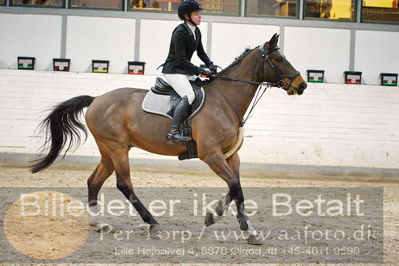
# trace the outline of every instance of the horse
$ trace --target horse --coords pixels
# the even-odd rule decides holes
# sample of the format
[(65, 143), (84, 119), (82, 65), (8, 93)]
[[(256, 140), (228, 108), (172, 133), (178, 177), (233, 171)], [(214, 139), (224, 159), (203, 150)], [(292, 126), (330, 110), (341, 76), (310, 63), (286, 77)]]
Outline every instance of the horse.
[[(95, 227), (102, 226), (95, 215), (90, 215), (97, 212), (97, 199), (99, 191), (107, 178), (115, 171), (117, 187), (136, 209), (143, 221), (155, 229), (159, 224), (135, 194), (131, 180), (128, 152), (133, 146), (159, 155), (177, 156), (188, 149), (184, 144), (166, 144), (165, 137), (171, 125), (170, 119), (159, 115), (142, 111), (141, 104), (148, 90), (137, 88), (119, 88), (96, 97), (85, 95), (75, 97), (58, 104), (39, 125), (46, 129), (46, 138), (42, 152), (48, 151), (47, 155), (36, 158), (30, 167), (33, 174), (42, 171), (53, 163), (64, 149), (66, 154), (69, 150), (80, 145), (82, 131), (87, 139), (87, 130), (79, 118), (84, 108), (88, 107), (85, 116), (86, 124), (94, 138), (101, 154), (101, 160), (87, 181), (90, 224)], [(272, 82), (286, 91), (288, 95), (302, 94), (307, 85), (302, 77), (279, 50), (278, 43), (279, 35), (275, 34), (270, 40), (252, 49), (248, 49), (212, 79), (204, 83), (203, 87), (206, 92), (206, 99), (200, 111), (191, 118), (192, 138), (196, 141), (198, 158), (204, 162), (221, 178), (227, 183), (228, 191), (219, 202), (216, 212), (208, 212), (205, 217), (205, 225), (210, 226), (225, 214), (231, 202), (235, 201), (240, 229), (247, 233), (249, 244), (259, 244), (256, 231), (250, 222), (245, 210), (243, 193), (240, 181), (240, 159), (237, 151), (226, 157), (225, 152), (230, 150), (237, 142), (239, 129), (243, 126), (243, 118), (260, 84), (264, 82)]]

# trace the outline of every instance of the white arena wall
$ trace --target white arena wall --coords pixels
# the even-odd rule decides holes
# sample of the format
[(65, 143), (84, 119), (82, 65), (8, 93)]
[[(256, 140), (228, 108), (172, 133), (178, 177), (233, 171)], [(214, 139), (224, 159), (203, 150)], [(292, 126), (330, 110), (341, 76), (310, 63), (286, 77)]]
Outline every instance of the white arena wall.
[[(110, 73), (127, 73), (127, 62), (135, 59), (146, 62), (145, 74), (155, 75), (161, 72), (155, 69), (165, 61), (169, 47), (170, 36), (173, 29), (180, 21), (167, 19), (158, 19), (155, 13), (153, 19), (139, 19), (131, 18), (99, 17), (68, 15), (44, 15), (0, 13), (0, 69), (16, 69), (16, 56), (30, 56), (37, 57), (37, 70), (51, 70), (52, 58), (64, 56), (72, 60), (71, 71), (91, 72), (91, 59), (101, 59), (110, 60)], [(246, 48), (253, 47), (269, 40), (274, 33), (282, 33), (284, 40), (280, 46), (291, 63), (306, 76), (306, 69), (322, 69), (326, 71), (326, 80), (330, 83), (343, 83), (343, 72), (350, 69), (350, 50), (354, 49), (354, 70), (363, 72), (363, 84), (376, 85), (380, 84), (379, 75), (382, 72), (399, 73), (399, 31), (388, 31), (354, 30), (351, 44), (351, 29), (306, 27), (302, 26), (286, 26), (281, 29), (279, 25), (239, 24), (239, 17), (235, 23), (212, 22), (210, 34), (208, 34), (209, 24), (206, 17), (200, 26), (202, 33), (204, 46), (213, 61), (223, 67), (227, 66)], [(66, 38), (65, 45), (61, 50), (62, 38)], [(194, 55), (194, 63), (199, 64), (200, 60)], [(62, 22), (63, 18), (67, 22), (64, 30)]]
[[(246, 124), (244, 144), (239, 152), (242, 163), (315, 166), (381, 168), (394, 170), (398, 174), (399, 162), (399, 91), (397, 87), (332, 84), (310, 84), (302, 96), (287, 96), (285, 92), (278, 88), (269, 89)], [(154, 82), (156, 75), (137, 76), (120, 74), (101, 74), (91, 73), (7, 70), (1, 69), (0, 74), (0, 154), (30, 154), (35, 153), (43, 140), (34, 134), (35, 127), (46, 114), (45, 110), (59, 102), (80, 95), (89, 95), (96, 96), (114, 89), (125, 86), (149, 89)], [(138, 149), (131, 149), (131, 159), (156, 159), (166, 162), (177, 161), (177, 157), (171, 157), (154, 155)], [(93, 139), (90, 135), (88, 141), (77, 150), (73, 155), (92, 156), (100, 155)]]
[(61, 16), (49, 16), (27, 15), (0, 14), (0, 68), (6, 68), (17, 69), (17, 56), (31, 56), (36, 57), (37, 69), (46, 70), (52, 70), (52, 59), (55, 57), (59, 57), (61, 53)]

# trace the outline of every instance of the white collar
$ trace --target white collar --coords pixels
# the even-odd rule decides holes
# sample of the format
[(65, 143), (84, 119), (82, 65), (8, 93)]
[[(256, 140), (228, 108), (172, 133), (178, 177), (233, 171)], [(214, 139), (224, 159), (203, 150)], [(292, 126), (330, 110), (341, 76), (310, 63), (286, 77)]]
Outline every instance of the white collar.
[(188, 28), (191, 30), (194, 40), (196, 40), (196, 33), (195, 32), (196, 26), (193, 26), (187, 23), (185, 24), (190, 27)]
[(197, 26), (193, 26), (187, 23), (186, 23), (190, 28), (193, 32), (194, 31), (196, 27)]

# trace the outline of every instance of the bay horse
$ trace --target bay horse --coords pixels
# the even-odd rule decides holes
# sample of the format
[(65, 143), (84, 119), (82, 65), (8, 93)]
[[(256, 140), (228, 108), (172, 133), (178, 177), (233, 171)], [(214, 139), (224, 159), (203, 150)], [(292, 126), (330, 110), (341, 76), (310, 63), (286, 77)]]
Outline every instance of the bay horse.
[[(46, 139), (43, 149), (49, 150), (47, 155), (37, 158), (31, 168), (32, 174), (44, 170), (51, 165), (65, 148), (65, 155), (71, 148), (79, 146), (81, 139), (80, 130), (87, 136), (86, 128), (79, 120), (79, 116), (86, 106), (85, 121), (97, 144), (101, 157), (98, 165), (87, 181), (90, 224), (94, 226), (100, 226), (95, 214), (90, 216), (90, 212), (96, 213), (98, 193), (106, 179), (116, 171), (117, 187), (136, 209), (143, 221), (153, 227), (158, 224), (151, 214), (136, 196), (131, 180), (128, 153), (133, 146), (159, 155), (177, 156), (187, 149), (186, 145), (166, 143), (165, 137), (170, 128), (171, 119), (142, 111), (141, 104), (148, 90), (136, 88), (119, 88), (96, 97), (84, 95), (78, 96), (58, 104), (40, 124), (46, 129)], [(235, 151), (228, 159), (223, 155), (237, 142), (239, 127), (243, 125), (242, 120), (261, 82), (273, 82), (286, 91), (288, 95), (302, 94), (307, 85), (300, 74), (279, 51), (278, 42), (279, 35), (275, 34), (269, 41), (253, 49), (248, 49), (230, 65), (217, 74), (215, 78), (203, 84), (206, 95), (206, 100), (201, 110), (191, 119), (192, 137), (197, 144), (198, 158), (204, 162), (220, 177), (228, 184), (228, 193), (220, 200), (215, 212), (206, 214), (205, 225), (210, 226), (225, 213), (232, 200), (236, 202), (238, 220), (240, 229), (248, 233), (247, 241), (251, 244), (259, 244), (256, 238), (256, 231), (251, 224), (245, 211), (244, 198), (241, 186), (239, 169), (240, 163), (239, 155)]]

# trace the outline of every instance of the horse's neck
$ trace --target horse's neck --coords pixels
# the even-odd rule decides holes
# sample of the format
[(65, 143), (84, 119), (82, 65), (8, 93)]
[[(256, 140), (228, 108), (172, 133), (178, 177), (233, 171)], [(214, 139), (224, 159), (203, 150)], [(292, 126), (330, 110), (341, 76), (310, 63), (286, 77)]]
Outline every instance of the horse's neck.
[[(247, 83), (243, 82), (231, 81), (226, 81), (222, 83), (226, 86), (219, 86), (230, 102), (235, 105), (239, 113), (240, 119), (242, 119), (246, 112), (253, 98), (256, 91), (257, 85)], [(259, 82), (256, 73), (257, 71), (256, 66), (257, 66), (256, 55), (250, 54), (241, 61), (240, 64), (221, 76), (225, 77), (243, 80)]]

